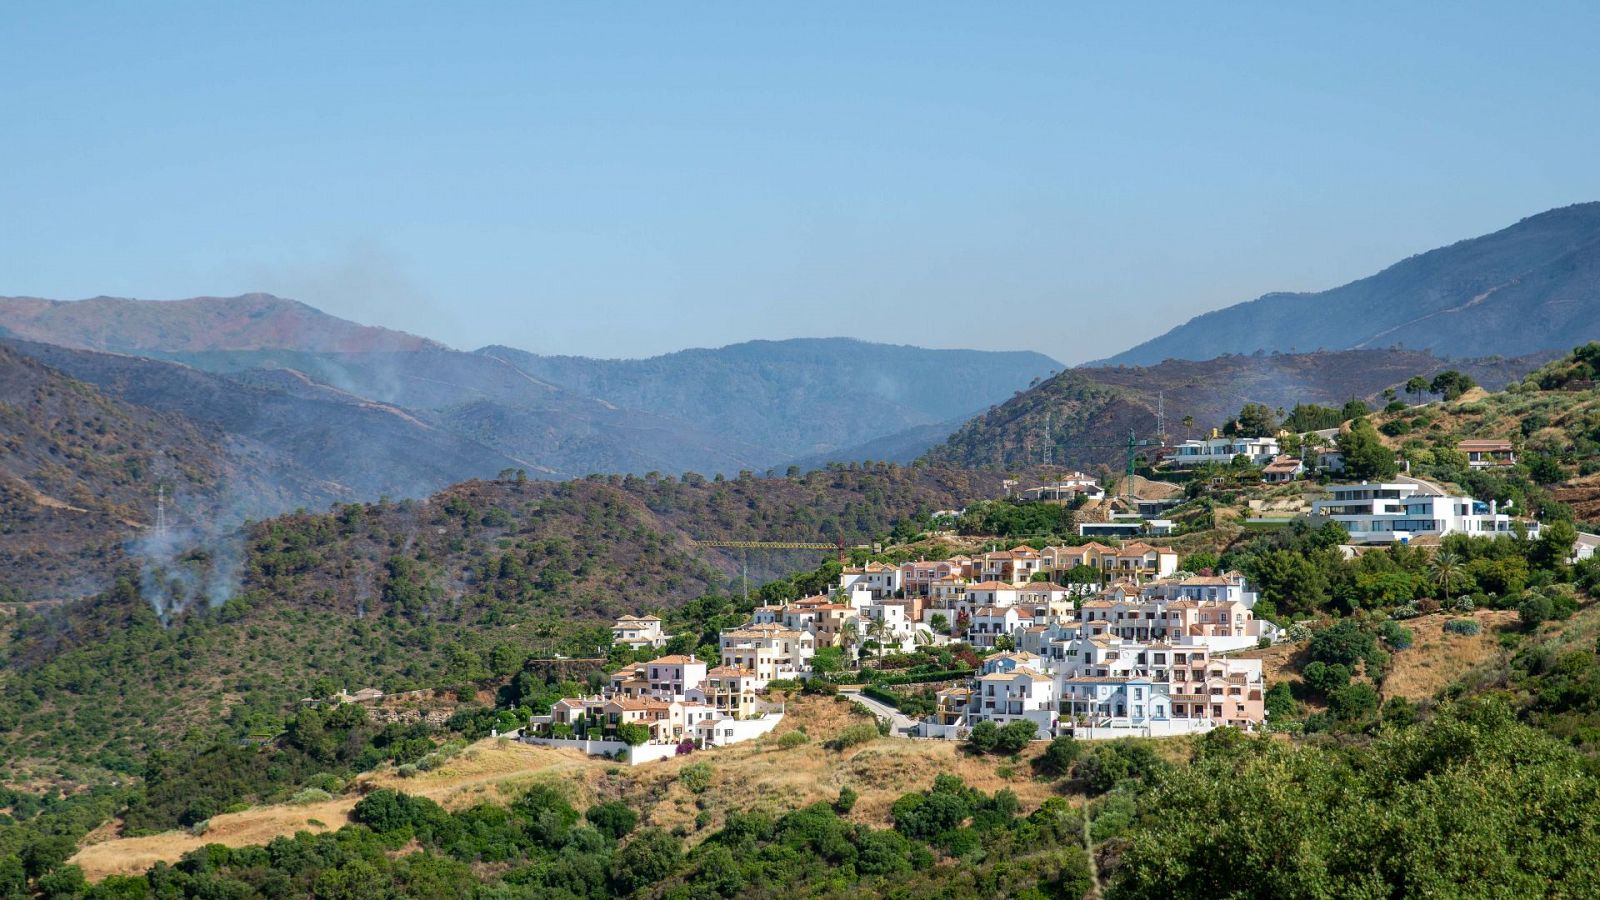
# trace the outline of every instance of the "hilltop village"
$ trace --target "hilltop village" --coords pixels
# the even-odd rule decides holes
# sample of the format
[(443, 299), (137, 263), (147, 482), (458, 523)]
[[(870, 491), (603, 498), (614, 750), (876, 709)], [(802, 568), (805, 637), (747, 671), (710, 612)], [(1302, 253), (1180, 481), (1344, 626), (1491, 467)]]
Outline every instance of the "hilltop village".
[[(40, 831), (61, 821), (18, 792), (32, 859), (57, 853), (39, 885), (85, 873), (103, 896), (156, 896), (174, 878), (205, 896), (220, 877), (271, 886), (281, 870), (310, 896), (405, 895), (446, 858), (459, 881), (475, 866), (530, 895), (737, 896), (763, 883), (834, 895), (857, 886), (909, 896), (1174, 896), (1190, 874), (1247, 894), (1218, 823), (1284, 822), (1283, 840), (1351, 872), (1401, 846), (1430, 846), (1437, 814), (1462, 810), (1475, 845), (1503, 848), (1496, 886), (1562, 876), (1561, 810), (1589, 810), (1597, 723), (1600, 560), (1596, 346), (1495, 394), (1466, 391), (1444, 402), (1245, 410), (1208, 436), (1133, 444), (1123, 472), (1110, 465), (951, 472), (931, 465), (843, 464), (781, 476), (594, 476), (548, 487), (515, 476), (466, 483), (425, 502), (355, 505), (265, 522), (251, 536), (249, 595), (210, 613), (132, 628), (5, 686), (18, 703), (11, 747), (48, 756), (28, 737), (43, 718), (80, 720), (70, 764), (128, 767), (121, 744), (93, 744), (99, 728), (161, 713), (137, 692), (91, 708), (74, 699), (134, 677), (148, 657), (178, 663), (215, 640), (229, 617), (252, 616), (260, 636), (287, 622), (277, 659), (317, 656), (335, 666), (286, 717), (263, 705), (229, 711), (226, 727), (146, 760), (135, 799), (89, 791), (39, 802), (118, 824), (69, 847)], [(251, 644), (216, 645), (204, 674), (233, 684), (273, 658)], [(33, 653), (47, 634), (35, 619), (15, 647)], [(338, 861), (299, 868), (304, 847)], [(124, 585), (123, 608), (144, 609), (135, 584)], [(1434, 871), (1426, 862), (1385, 862), (1400, 872)], [(1250, 839), (1253, 847), (1281, 844), (1276, 828)]]
[[(1404, 457), (1386, 457), (1372, 481), (1349, 479), (1338, 427), (1316, 432), (1185, 440), (1152, 454), (1152, 478), (1137, 482), (1151, 496), (1108, 490), (1097, 476), (1067, 471), (1027, 486), (1007, 481), (1006, 505), (1071, 511), (1075, 538), (1035, 547), (1024, 540), (993, 541), (989, 548), (935, 558), (924, 541), (917, 558), (896, 562), (873, 558), (842, 568), (825, 592), (754, 606), (744, 621), (718, 631), (714, 653), (660, 653), (672, 640), (660, 616), (646, 613), (621, 617), (612, 626), (613, 645), (628, 657), (594, 693), (563, 698), (518, 730), (524, 740), (642, 762), (753, 739), (772, 731), (784, 717), (783, 697), (797, 690), (839, 690), (880, 717), (886, 732), (910, 738), (969, 741), (1005, 730), (1015, 741), (1197, 735), (1225, 725), (1256, 732), (1269, 724), (1268, 685), (1260, 652), (1288, 639), (1304, 639), (1306, 627), (1257, 615), (1260, 592), (1244, 572), (1216, 567), (1214, 553), (1179, 550), (1173, 543), (1211, 526), (1167, 518), (1207, 493), (1174, 491), (1172, 483), (1200, 485), (1226, 477), (1229, 489), (1274, 500), (1248, 500), (1246, 527), (1258, 530), (1334, 528), (1345, 560), (1394, 545), (1437, 555), (1449, 536), (1537, 540), (1540, 522), (1409, 473)], [(1456, 447), (1469, 470), (1507, 469), (1518, 461), (1512, 441), (1469, 439)], [(950, 664), (900, 676), (887, 663), (907, 659), (943, 659)], [(954, 527), (967, 510), (944, 510), (930, 516), (931, 527)], [(1600, 538), (1580, 533), (1573, 543), (1573, 560), (1588, 555)], [(888, 689), (910, 683), (934, 687), (915, 698)]]

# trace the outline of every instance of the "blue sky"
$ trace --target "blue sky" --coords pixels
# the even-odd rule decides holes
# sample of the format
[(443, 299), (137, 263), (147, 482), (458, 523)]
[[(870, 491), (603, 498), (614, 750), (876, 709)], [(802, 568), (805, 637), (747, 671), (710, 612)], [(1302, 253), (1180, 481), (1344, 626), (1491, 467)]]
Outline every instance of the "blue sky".
[(1069, 363), (1108, 355), (1204, 311), (1271, 291), (1329, 288), (1431, 247), (1494, 230), (1549, 207), (1600, 198), (1599, 7), (1593, 4), (1330, 5), (1310, 11), (1273, 4), (1096, 5), (887, 3), (727, 4), (123, 4), (6, 3), (0, 17), (0, 294), (166, 298), (263, 290), (299, 298), (336, 314), (428, 335), (463, 348), (499, 341), (538, 351), (627, 357), (747, 339), (841, 334), (930, 346), (1040, 350)]

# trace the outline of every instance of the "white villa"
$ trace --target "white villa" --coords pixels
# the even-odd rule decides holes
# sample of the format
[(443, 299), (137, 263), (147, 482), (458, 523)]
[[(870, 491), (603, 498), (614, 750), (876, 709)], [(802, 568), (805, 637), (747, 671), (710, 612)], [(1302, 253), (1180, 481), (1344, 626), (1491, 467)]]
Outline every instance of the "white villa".
[(1206, 439), (1190, 439), (1176, 446), (1166, 460), (1170, 466), (1185, 468), (1211, 463), (1230, 465), (1236, 456), (1246, 456), (1253, 465), (1266, 465), (1281, 454), (1280, 444), (1275, 437), (1248, 438), (1244, 437), (1215, 437)]
[[(1311, 517), (1322, 517), (1338, 522), (1349, 531), (1353, 544), (1405, 542), (1421, 535), (1440, 536), (1456, 533), (1489, 537), (1513, 534), (1513, 516), (1500, 512), (1496, 502), (1485, 503), (1469, 497), (1447, 496), (1436, 486), (1417, 479), (1405, 479), (1397, 482), (1338, 485), (1328, 487), (1330, 497), (1312, 502)], [(1538, 523), (1530, 521), (1525, 523), (1531, 536), (1538, 536)]]
[(625, 615), (616, 620), (612, 627), (613, 643), (627, 645), (631, 648), (638, 649), (642, 647), (659, 648), (665, 645), (670, 637), (662, 632), (662, 619), (653, 615), (639, 616)]

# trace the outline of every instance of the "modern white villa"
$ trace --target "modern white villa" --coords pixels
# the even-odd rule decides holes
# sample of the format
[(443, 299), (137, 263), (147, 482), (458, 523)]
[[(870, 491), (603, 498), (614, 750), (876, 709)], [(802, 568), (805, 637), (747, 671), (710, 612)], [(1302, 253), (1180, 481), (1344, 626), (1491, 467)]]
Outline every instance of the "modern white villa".
[[(1446, 495), (1434, 485), (1414, 478), (1394, 482), (1335, 485), (1328, 488), (1330, 497), (1313, 501), (1311, 515), (1338, 522), (1349, 530), (1352, 543), (1363, 544), (1405, 542), (1420, 536), (1441, 536), (1458, 533), (1479, 536), (1512, 535), (1516, 518), (1500, 511), (1494, 501), (1486, 503), (1469, 497)], [(1538, 535), (1538, 522), (1524, 521), (1530, 537)]]
[(1210, 463), (1229, 465), (1236, 456), (1246, 456), (1253, 465), (1265, 465), (1281, 454), (1280, 445), (1275, 437), (1214, 437), (1200, 440), (1190, 439), (1176, 446), (1166, 460), (1169, 465), (1181, 468), (1188, 468)]

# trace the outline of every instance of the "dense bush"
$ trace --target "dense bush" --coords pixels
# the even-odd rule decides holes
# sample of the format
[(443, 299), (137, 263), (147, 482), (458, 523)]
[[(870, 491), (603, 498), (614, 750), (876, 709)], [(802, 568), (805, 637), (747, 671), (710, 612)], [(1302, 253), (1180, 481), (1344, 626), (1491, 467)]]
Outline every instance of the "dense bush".
[(825, 743), (829, 750), (842, 751), (877, 739), (881, 736), (876, 723), (862, 723), (848, 725), (833, 738)]
[(1150, 742), (1136, 739), (1122, 739), (1101, 744), (1085, 755), (1076, 765), (1075, 776), (1093, 793), (1103, 793), (1128, 780), (1144, 781), (1167, 769), (1167, 764), (1157, 755)]
[(1071, 735), (1062, 735), (1053, 739), (1035, 763), (1035, 767), (1044, 774), (1058, 777), (1068, 775), (1082, 752), (1082, 747)]
[(601, 833), (615, 840), (619, 840), (631, 833), (639, 822), (639, 815), (631, 808), (617, 800), (593, 805), (584, 813), (585, 819)]
[[(1162, 813), (1142, 820), (1123, 849), (1107, 894), (1113, 900), (1183, 896), (1459, 896), (1548, 896), (1554, 885), (1563, 896), (1600, 894), (1600, 870), (1591, 838), (1573, 836), (1574, 823), (1600, 821), (1600, 784), (1573, 752), (1534, 730), (1516, 724), (1503, 703), (1479, 702), (1447, 710), (1426, 725), (1383, 732), (1367, 752), (1254, 739), (1235, 749), (1207, 755), (1154, 781), (1139, 805)], [(1238, 865), (1239, 854), (1284, 864), (1252, 867)]]

